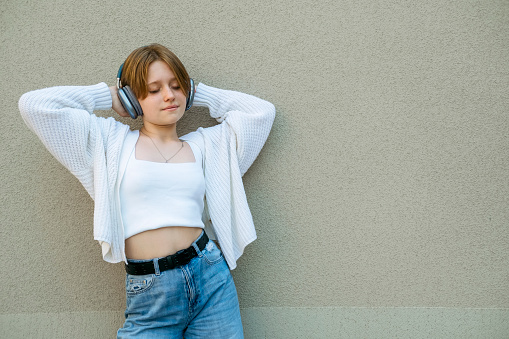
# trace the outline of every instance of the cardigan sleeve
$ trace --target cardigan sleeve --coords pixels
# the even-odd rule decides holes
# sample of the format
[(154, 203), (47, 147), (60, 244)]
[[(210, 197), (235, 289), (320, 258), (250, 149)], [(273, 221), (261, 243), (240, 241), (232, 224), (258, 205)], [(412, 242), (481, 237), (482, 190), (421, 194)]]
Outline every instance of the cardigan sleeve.
[[(209, 108), (210, 115), (222, 124), (227, 124), (233, 132), (235, 136), (238, 161), (240, 171), (242, 175), (247, 171), (258, 155), (262, 148), (270, 132), (275, 116), (275, 108), (272, 103), (250, 95), (234, 91), (219, 89), (200, 83), (197, 88), (194, 103), (197, 106), (205, 106)], [(211, 129), (221, 128), (218, 125), (210, 128)], [(214, 133), (220, 137), (221, 133)]]
[(104, 118), (99, 118), (91, 113), (95, 110), (103, 110), (110, 109), (112, 104), (111, 95), (108, 86), (104, 83), (90, 86), (62, 86), (46, 88), (29, 92), (22, 95), (19, 101), (19, 110), (26, 124), (39, 138), (54, 157), (75, 175), (92, 166), (95, 143), (95, 139), (102, 133), (100, 125), (112, 125), (110, 120), (107, 124)]

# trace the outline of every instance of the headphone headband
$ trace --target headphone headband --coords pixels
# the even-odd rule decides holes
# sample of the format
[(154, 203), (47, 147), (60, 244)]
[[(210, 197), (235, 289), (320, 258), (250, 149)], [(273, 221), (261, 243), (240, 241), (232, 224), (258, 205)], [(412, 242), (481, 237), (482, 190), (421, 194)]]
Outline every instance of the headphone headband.
[(120, 66), (120, 67), (117, 74), (117, 88), (121, 88), (121, 83), (120, 79), (121, 77), (124, 64), (123, 62)]

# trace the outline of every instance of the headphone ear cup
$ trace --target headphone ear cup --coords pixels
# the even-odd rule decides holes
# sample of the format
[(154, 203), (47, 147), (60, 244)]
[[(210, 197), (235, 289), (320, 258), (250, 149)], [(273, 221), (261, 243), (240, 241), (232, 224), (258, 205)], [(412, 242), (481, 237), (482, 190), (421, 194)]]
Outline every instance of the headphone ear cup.
[(118, 97), (122, 105), (127, 112), (131, 117), (132, 119), (136, 119), (137, 118), (137, 114), (128, 97), (126, 93), (123, 88), (119, 88), (118, 91)]
[(138, 101), (135, 95), (129, 86), (125, 86), (122, 88), (134, 110), (136, 116), (133, 118), (135, 119), (139, 116), (143, 116), (143, 112), (141, 106)]
[(195, 92), (194, 80), (191, 77), (190, 79), (190, 88), (189, 92), (187, 96), (186, 105), (186, 111), (190, 109), (192, 106), (194, 100)]

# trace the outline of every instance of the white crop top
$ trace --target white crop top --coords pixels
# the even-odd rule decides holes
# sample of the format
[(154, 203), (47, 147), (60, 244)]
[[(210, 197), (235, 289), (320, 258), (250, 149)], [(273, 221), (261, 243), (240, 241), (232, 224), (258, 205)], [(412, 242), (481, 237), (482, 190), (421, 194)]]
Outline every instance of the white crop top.
[(125, 239), (142, 232), (168, 226), (200, 227), (204, 228), (202, 217), (204, 206), (205, 182), (202, 164), (202, 154), (198, 146), (189, 141), (196, 162), (178, 163), (161, 163), (135, 159), (135, 149), (131, 153), (119, 190), (121, 210)]

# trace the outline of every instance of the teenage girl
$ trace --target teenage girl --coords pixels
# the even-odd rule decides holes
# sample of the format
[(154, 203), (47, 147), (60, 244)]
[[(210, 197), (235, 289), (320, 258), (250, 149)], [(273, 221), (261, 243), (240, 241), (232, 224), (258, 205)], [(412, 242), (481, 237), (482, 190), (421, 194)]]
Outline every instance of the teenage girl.
[[(249, 95), (215, 88), (202, 84), (195, 86), (180, 60), (164, 46), (153, 44), (134, 50), (120, 68), (116, 86), (108, 87), (105, 83), (89, 86), (67, 86), (47, 88), (24, 94), (18, 103), (23, 119), (52, 154), (77, 177), (94, 200), (94, 238), (100, 243), (104, 260), (113, 263), (125, 261), (126, 274), (126, 300), (125, 323), (117, 334), (118, 338), (243, 338), (237, 293), (230, 273), (246, 246), (257, 237), (241, 178), (258, 155), (268, 136), (274, 119), (275, 109), (271, 103)], [(210, 115), (220, 123), (214, 127), (202, 128), (183, 136), (177, 136), (176, 124), (193, 104), (208, 107)], [(113, 119), (94, 116), (93, 111), (113, 109), (120, 117), (142, 118), (143, 124), (140, 130), (130, 131), (129, 127)], [(210, 239), (217, 239), (220, 249)]]

